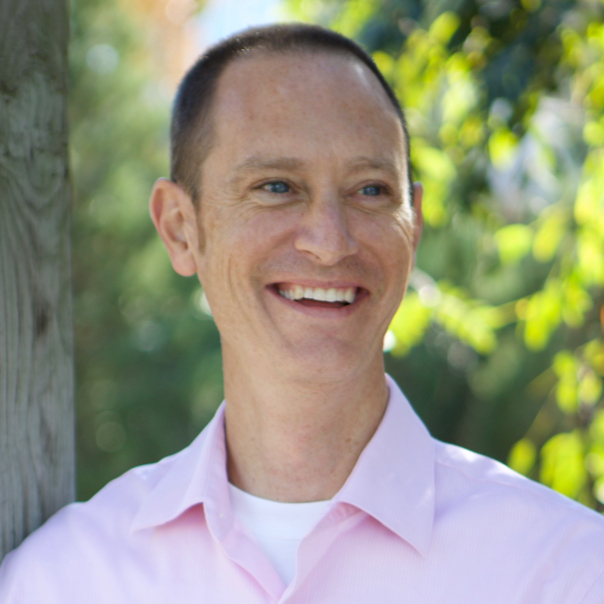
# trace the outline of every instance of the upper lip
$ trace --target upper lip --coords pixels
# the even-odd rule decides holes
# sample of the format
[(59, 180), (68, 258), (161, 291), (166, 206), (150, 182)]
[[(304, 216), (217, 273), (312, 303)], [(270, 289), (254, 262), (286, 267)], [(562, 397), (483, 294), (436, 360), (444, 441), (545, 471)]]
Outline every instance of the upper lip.
[(311, 279), (286, 278), (281, 280), (273, 282), (271, 285), (276, 287), (290, 285), (298, 285), (304, 287), (330, 289), (328, 288), (345, 289), (349, 288), (366, 289), (357, 282), (347, 281), (326, 281)]

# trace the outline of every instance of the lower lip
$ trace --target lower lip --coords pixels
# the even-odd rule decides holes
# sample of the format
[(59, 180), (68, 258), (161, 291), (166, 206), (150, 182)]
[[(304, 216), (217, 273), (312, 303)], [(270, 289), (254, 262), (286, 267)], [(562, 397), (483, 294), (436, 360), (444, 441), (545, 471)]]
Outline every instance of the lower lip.
[(276, 286), (266, 286), (270, 293), (291, 308), (309, 316), (329, 318), (342, 318), (347, 317), (356, 311), (360, 304), (361, 305), (368, 295), (365, 290), (357, 290), (354, 302), (349, 304), (342, 305), (319, 301), (305, 299), (298, 301), (290, 300), (280, 295)]

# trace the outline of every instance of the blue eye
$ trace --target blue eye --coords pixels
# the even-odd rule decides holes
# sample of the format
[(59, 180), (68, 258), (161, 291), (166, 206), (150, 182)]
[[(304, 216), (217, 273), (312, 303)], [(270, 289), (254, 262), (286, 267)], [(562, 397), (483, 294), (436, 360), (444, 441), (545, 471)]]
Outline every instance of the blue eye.
[(290, 192), (290, 187), (285, 183), (281, 181), (276, 181), (265, 184), (262, 188), (266, 190), (271, 193), (284, 194)]
[(382, 187), (378, 185), (367, 185), (369, 186), (362, 187), (360, 190), (361, 194), (369, 196), (378, 196), (382, 194)]

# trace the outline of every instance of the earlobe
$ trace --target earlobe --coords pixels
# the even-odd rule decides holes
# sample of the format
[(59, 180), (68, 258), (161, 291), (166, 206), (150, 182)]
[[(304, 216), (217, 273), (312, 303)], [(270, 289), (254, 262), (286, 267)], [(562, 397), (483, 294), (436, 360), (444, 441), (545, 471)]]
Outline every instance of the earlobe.
[(150, 213), (154, 224), (169, 254), (174, 270), (182, 276), (191, 276), (197, 272), (197, 267), (195, 254), (196, 246), (196, 224), (194, 207), (191, 198), (179, 185), (168, 179), (161, 178), (155, 183), (150, 200)]
[(423, 196), (423, 186), (419, 181), (413, 184), (413, 203), (414, 225), (413, 246), (416, 251), (421, 237), (423, 227), (422, 202)]

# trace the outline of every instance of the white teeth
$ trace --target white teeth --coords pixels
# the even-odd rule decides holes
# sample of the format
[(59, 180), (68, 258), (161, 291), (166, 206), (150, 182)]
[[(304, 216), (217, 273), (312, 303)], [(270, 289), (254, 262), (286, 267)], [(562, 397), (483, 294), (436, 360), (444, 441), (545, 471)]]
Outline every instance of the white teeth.
[(336, 288), (317, 288), (305, 287), (298, 285), (294, 285), (289, 289), (279, 289), (279, 294), (283, 297), (289, 300), (312, 299), (310, 300), (333, 302), (346, 302), (351, 304), (355, 301), (356, 295), (356, 288), (354, 287), (344, 289)]
[(314, 290), (312, 299), (319, 301), (327, 301), (327, 293), (325, 289), (319, 288), (315, 288)]

